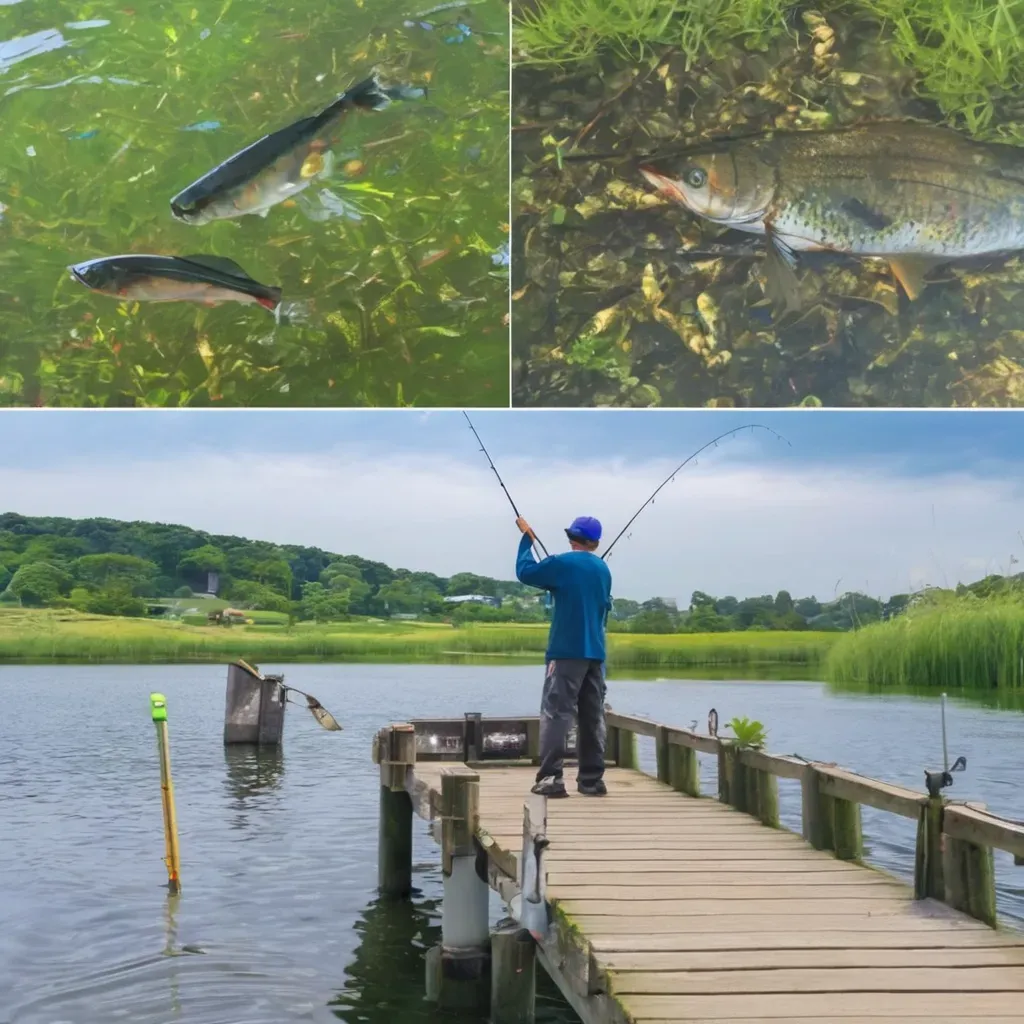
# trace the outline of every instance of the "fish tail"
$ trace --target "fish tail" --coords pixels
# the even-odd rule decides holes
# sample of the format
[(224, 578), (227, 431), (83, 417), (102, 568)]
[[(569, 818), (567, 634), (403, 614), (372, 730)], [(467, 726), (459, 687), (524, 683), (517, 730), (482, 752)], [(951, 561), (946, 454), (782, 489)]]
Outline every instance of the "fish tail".
[(324, 110), (321, 116), (327, 118), (335, 116), (352, 107), (370, 110), (378, 110), (390, 105), (391, 99), (375, 74), (351, 87), (341, 96)]

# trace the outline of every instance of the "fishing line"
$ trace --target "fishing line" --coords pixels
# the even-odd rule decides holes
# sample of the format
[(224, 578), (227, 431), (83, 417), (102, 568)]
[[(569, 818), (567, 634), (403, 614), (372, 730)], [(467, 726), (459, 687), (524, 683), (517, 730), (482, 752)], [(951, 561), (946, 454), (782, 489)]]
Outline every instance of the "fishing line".
[[(467, 413), (463, 411), (464, 416), (475, 438), (480, 446), (480, 450), (486, 457), (490, 467), (498, 481), (518, 519), (522, 517), (511, 495), (503, 481), (495, 465)], [(533, 533), (532, 540), (539, 546), (545, 557), (549, 557), (549, 553), (537, 536)]]
[(727, 431), (719, 435), (699, 448), (678, 466), (669, 475), (640, 507), (616, 536), (601, 557), (605, 560), (609, 557), (614, 546), (648, 505), (652, 504), (660, 490), (670, 483), (683, 468), (705, 450), (713, 446), (717, 447), (718, 443), (725, 438), (744, 430), (764, 429), (791, 447), (790, 442), (775, 430), (761, 424), (746, 424)]

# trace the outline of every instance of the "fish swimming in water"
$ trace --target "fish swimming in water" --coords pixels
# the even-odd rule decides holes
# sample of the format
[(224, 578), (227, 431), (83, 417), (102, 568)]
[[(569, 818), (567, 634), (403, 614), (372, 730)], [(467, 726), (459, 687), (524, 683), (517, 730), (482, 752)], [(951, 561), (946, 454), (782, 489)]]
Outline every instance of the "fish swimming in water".
[(280, 287), (263, 285), (252, 278), (235, 262), (227, 258), (205, 255), (177, 256), (126, 254), (82, 262), (68, 268), (73, 278), (93, 291), (129, 300), (162, 302), (173, 301), (190, 301), (212, 306), (229, 301), (259, 305), (273, 312), (277, 311), (281, 301)]
[(932, 268), (957, 259), (1024, 249), (1024, 151), (1011, 145), (974, 142), (953, 130), (915, 122), (875, 122), (837, 130), (779, 133), (701, 145), (669, 159), (648, 161), (639, 168), (644, 178), (660, 192), (705, 219), (730, 228), (765, 235), (767, 243), (767, 294), (788, 309), (800, 308), (799, 283), (795, 273), (797, 251), (823, 251), (886, 259), (910, 300), (916, 299), (926, 285), (925, 277)]
[(252, 214), (266, 216), (271, 208), (303, 191), (314, 181), (328, 177), (334, 165), (329, 136), (348, 112), (355, 109), (381, 110), (396, 99), (409, 99), (427, 95), (424, 89), (403, 86), (384, 88), (374, 75), (351, 88), (320, 112), (263, 137), (229, 158), (176, 195), (170, 203), (175, 219), (194, 225)]

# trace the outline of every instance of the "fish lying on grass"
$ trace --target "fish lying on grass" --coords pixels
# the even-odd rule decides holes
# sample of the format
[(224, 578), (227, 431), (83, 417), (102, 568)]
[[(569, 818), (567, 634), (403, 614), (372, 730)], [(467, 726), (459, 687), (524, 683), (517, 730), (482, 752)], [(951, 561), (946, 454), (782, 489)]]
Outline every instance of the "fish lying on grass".
[(1014, 146), (974, 142), (952, 130), (915, 122), (876, 122), (838, 130), (783, 133), (707, 143), (667, 159), (649, 161), (639, 168), (647, 181), (666, 196), (713, 223), (767, 236), (766, 293), (789, 311), (800, 307), (799, 283), (795, 273), (797, 252), (819, 250), (886, 259), (910, 300), (916, 299), (926, 285), (925, 277), (935, 266), (962, 258), (1024, 249), (1024, 151)]
[(178, 220), (195, 225), (252, 214), (266, 216), (272, 207), (300, 193), (314, 181), (328, 177), (334, 166), (330, 137), (350, 110), (381, 110), (396, 99), (411, 99), (426, 96), (426, 90), (407, 86), (386, 88), (373, 76), (354, 86), (318, 114), (305, 118), (261, 138), (225, 161), (182, 191), (171, 200), (171, 211)]
[(73, 278), (93, 291), (129, 300), (158, 302), (190, 301), (212, 306), (231, 301), (247, 304), (256, 304), (276, 313), (281, 303), (281, 288), (259, 283), (247, 274), (238, 264), (227, 258), (207, 255), (175, 256), (126, 254), (87, 261), (68, 267)]

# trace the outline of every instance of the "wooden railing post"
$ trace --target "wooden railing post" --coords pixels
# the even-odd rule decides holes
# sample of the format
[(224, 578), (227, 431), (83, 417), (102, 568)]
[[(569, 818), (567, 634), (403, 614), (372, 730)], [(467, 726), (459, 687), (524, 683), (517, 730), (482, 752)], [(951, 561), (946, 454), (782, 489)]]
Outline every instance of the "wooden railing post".
[(942, 824), (944, 801), (941, 797), (929, 799), (927, 803), (920, 808), (917, 831), (914, 879), (914, 889), (915, 899), (934, 898), (940, 900), (945, 900), (945, 886), (943, 878)]
[(412, 724), (398, 724), (383, 729), (377, 734), (376, 757), (380, 766), (379, 833), (378, 856), (378, 887), (383, 895), (407, 897), (412, 890), (412, 829), (413, 807), (406, 784), (416, 762), (416, 732)]
[(693, 797), (699, 797), (700, 793), (699, 764), (697, 758), (697, 750), (675, 743), (669, 745), (668, 751), (669, 771), (669, 783), (676, 790)]
[(860, 860), (863, 853), (863, 842), (860, 804), (853, 801), (832, 797), (832, 829), (835, 857), (841, 860)]
[(669, 729), (660, 725), (656, 727), (655, 741), (657, 765), (657, 777), (659, 781), (671, 785), (671, 748), (668, 741)]
[(723, 803), (734, 806), (734, 790), (736, 786), (735, 769), (735, 751), (730, 741), (720, 739), (717, 758), (718, 766), (718, 800)]
[(636, 734), (623, 728), (617, 728), (617, 767), (635, 770), (639, 770), (639, 764)]
[(809, 763), (804, 766), (801, 779), (802, 803), (802, 830), (804, 838), (814, 849), (826, 851), (834, 850), (833, 821), (831, 799), (820, 791), (820, 777), (813, 764)]

